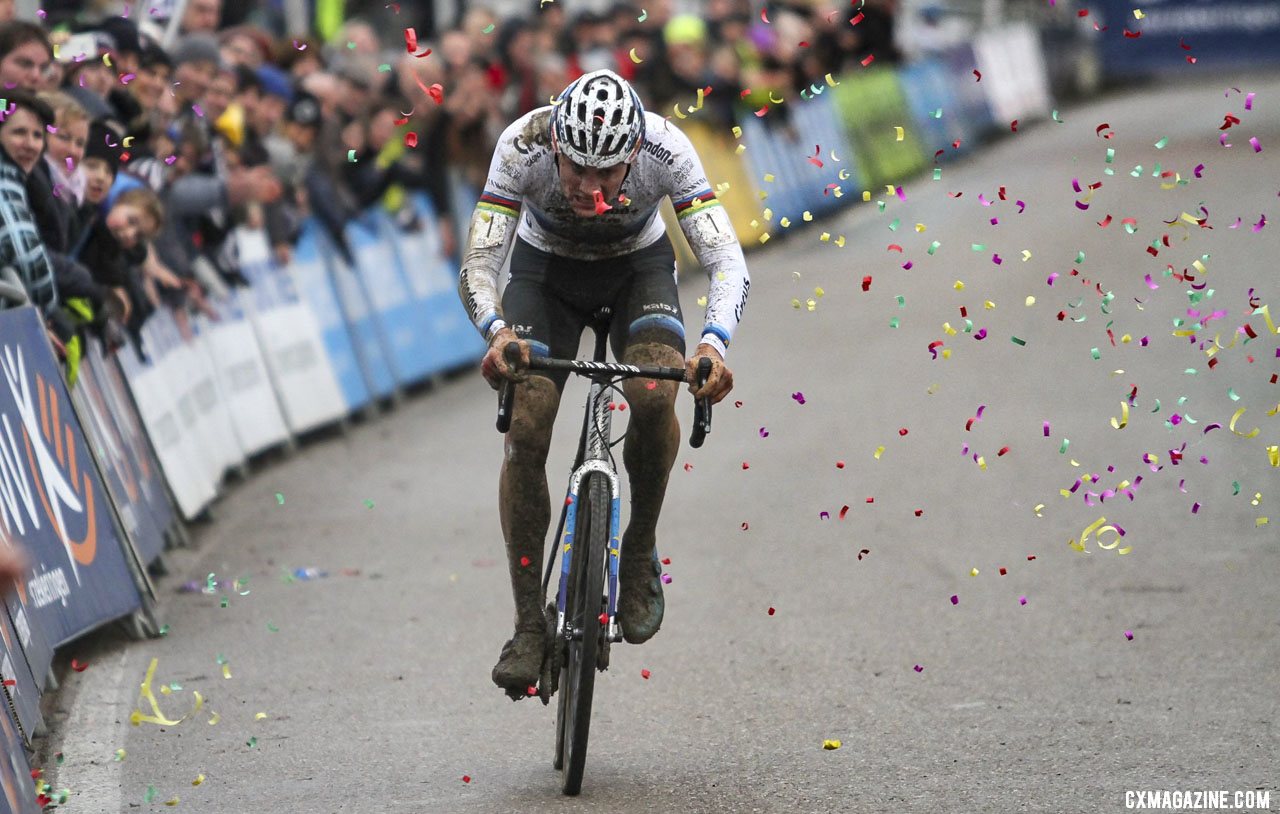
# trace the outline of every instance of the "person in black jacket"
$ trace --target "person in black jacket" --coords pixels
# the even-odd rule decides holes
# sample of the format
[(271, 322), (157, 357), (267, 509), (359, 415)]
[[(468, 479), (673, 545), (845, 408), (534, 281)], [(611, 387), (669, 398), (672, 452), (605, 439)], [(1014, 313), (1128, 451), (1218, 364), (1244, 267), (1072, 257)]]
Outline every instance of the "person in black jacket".
[(32, 302), (47, 318), (58, 311), (58, 300), (53, 271), (27, 198), (26, 187), (28, 177), (41, 160), (47, 128), (53, 124), (53, 116), (49, 108), (29, 93), (18, 90), (6, 91), (11, 112), (0, 121), (0, 267), (14, 267)]

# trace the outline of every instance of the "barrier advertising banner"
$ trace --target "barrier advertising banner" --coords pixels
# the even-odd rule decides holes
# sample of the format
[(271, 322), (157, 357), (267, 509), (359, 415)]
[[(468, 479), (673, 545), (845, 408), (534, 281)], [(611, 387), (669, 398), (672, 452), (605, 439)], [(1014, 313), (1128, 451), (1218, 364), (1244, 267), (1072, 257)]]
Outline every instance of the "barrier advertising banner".
[(9, 814), (38, 814), (42, 810), (35, 798), (35, 786), (20, 736), (8, 710), (0, 710), (0, 757), (0, 811)]
[(1101, 34), (1101, 51), (1105, 73), (1114, 80), (1167, 71), (1208, 71), (1280, 62), (1280, 4), (1274, 0), (1153, 0), (1141, 4), (1142, 20), (1134, 19), (1135, 4), (1126, 0), (1102, 0), (1092, 6), (1100, 26), (1108, 27)]
[(929, 162), (918, 136), (912, 129), (903, 127), (910, 119), (910, 113), (896, 72), (886, 69), (870, 69), (865, 72), (844, 78), (838, 85), (825, 92), (831, 99), (856, 153), (858, 174), (864, 186), (874, 189), (891, 183), (898, 184), (925, 168)]
[(353, 412), (363, 408), (371, 398), (348, 325), (343, 315), (324, 254), (334, 250), (325, 243), (318, 224), (313, 220), (307, 220), (295, 248), (290, 270), (300, 292), (313, 312), (321, 330), (325, 351), (340, 387), (348, 409)]
[(43, 678), (37, 682), (27, 661), (21, 640), (30, 638), (31, 632), (28, 628), (23, 636), (18, 633), (6, 611), (0, 608), (0, 678), (4, 682), (0, 698), (11, 707), (27, 741), (41, 720), (39, 705), (40, 695)]
[[(112, 512), (37, 312), (30, 307), (0, 312), (0, 484), (0, 522), (7, 537), (22, 546), (30, 562), (29, 575), (18, 587), (16, 597), (32, 628), (44, 631), (54, 647), (109, 621), (127, 615), (141, 606), (141, 600), (116, 531)], [(34, 676), (46, 676), (53, 653), (23, 646)], [(16, 625), (19, 615), (11, 604), (10, 611)]]
[(156, 525), (144, 492), (143, 470), (147, 465), (146, 459), (133, 459), (133, 450), (127, 447), (111, 413), (112, 407), (107, 401), (102, 376), (104, 365), (96, 344), (87, 351), (81, 366), (81, 374), (73, 395), (86, 432), (85, 439), (91, 447), (100, 465), (107, 491), (116, 507), (123, 529), (143, 562), (150, 563), (164, 551), (164, 530)]

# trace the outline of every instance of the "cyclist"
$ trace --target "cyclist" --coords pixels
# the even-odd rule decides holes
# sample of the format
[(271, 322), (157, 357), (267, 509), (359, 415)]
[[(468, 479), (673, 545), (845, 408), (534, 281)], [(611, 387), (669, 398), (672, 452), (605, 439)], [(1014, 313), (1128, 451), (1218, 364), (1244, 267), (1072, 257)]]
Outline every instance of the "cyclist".
[[(492, 673), (493, 681), (518, 701), (538, 682), (546, 641), (541, 584), (543, 548), (551, 511), (545, 467), (554, 422), (567, 373), (511, 371), (503, 356), (506, 345), (517, 342), (526, 365), (531, 353), (563, 358), (576, 357), (582, 332), (600, 309), (608, 311), (613, 354), (625, 363), (695, 368), (701, 356), (712, 359), (711, 377), (693, 395), (719, 402), (734, 384), (723, 358), (748, 296), (749, 278), (741, 246), (688, 138), (662, 117), (644, 111), (638, 95), (623, 78), (601, 69), (571, 82), (552, 105), (529, 112), (509, 126), (499, 138), (482, 195), (472, 217), (458, 289), (472, 320), (490, 344), (480, 368), (495, 390), (504, 379), (519, 383), (499, 483), (500, 512), (515, 603), (515, 629)], [(629, 379), (622, 385), (631, 418), (623, 453), (631, 489), (631, 517), (622, 541), (618, 617), (626, 642), (644, 643), (660, 628), (664, 606), (655, 542), (657, 520), (679, 445), (675, 383)], [(675, 257), (657, 207), (669, 195), (683, 231), (710, 279), (705, 318), (696, 350), (688, 360), (675, 274)], [(496, 280), (510, 250), (509, 279), (500, 300)]]

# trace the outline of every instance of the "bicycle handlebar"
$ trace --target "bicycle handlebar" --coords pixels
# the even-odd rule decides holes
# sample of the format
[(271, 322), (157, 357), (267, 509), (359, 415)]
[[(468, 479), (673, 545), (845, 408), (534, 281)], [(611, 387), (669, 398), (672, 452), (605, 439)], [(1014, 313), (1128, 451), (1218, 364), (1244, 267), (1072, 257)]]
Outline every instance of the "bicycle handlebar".
[[(688, 382), (687, 369), (661, 366), (641, 366), (621, 363), (558, 359), (542, 357), (531, 357), (528, 369), (565, 371), (594, 378), (625, 378), (644, 377), (671, 381)], [(690, 438), (690, 446), (700, 448), (710, 428), (712, 411), (710, 400), (703, 398), (696, 401), (694, 423)], [(514, 408), (515, 388), (512, 382), (507, 381), (501, 386), (496, 426), (499, 433), (505, 433), (509, 430)], [(711, 372), (712, 362), (708, 357), (699, 361), (696, 376), (699, 389), (705, 383)], [(513, 341), (504, 350), (507, 364), (514, 368), (520, 363), (520, 347)]]

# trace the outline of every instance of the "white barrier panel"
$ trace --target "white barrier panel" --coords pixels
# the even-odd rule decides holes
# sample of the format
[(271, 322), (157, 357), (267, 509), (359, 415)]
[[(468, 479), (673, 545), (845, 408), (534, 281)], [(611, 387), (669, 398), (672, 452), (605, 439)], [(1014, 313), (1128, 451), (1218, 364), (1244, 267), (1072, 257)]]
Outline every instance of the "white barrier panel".
[(1047, 73), (1037, 33), (1028, 23), (1015, 23), (996, 29), (984, 31), (977, 36), (974, 43), (975, 55), (983, 76), (982, 85), (998, 124), (1007, 127), (1013, 120), (1043, 117), (1049, 114), (1052, 103), (1049, 94)]
[(150, 365), (140, 360), (130, 344), (118, 350), (122, 368), (168, 484), (183, 516), (188, 519), (197, 516), (216, 495), (215, 487), (197, 464), (197, 450), (193, 433), (184, 432), (177, 412), (176, 393), (165, 379), (160, 367), (163, 357), (168, 351), (154, 335), (158, 333), (150, 323), (143, 328), (144, 345), (151, 357)]
[[(216, 369), (216, 380), (223, 400), (227, 407), (239, 445), (246, 455), (251, 455), (287, 441), (289, 434), (268, 377), (265, 362), (252, 325), (237, 305), (248, 297), (237, 290), (232, 290), (231, 301), (222, 304), (224, 319), (210, 328), (207, 337), (207, 345)], [(226, 318), (232, 310), (238, 312), (235, 318)]]
[(280, 409), (291, 433), (300, 433), (340, 420), (346, 416), (347, 409), (341, 388), (327, 356), (319, 322), (311, 308), (301, 300), (292, 270), (276, 267), (267, 254), (267, 241), (263, 231), (251, 232), (242, 228), (238, 232), (243, 273), (251, 281), (252, 291), (241, 300), (257, 337)]
[(190, 394), (198, 414), (197, 428), (204, 443), (207, 469), (215, 487), (220, 488), (223, 476), (227, 469), (240, 464), (245, 459), (234, 431), (230, 416), (217, 385), (215, 370), (209, 345), (210, 321), (202, 317), (193, 320), (197, 331), (194, 341), (185, 342), (179, 347), (186, 358), (184, 372), (189, 374)]

